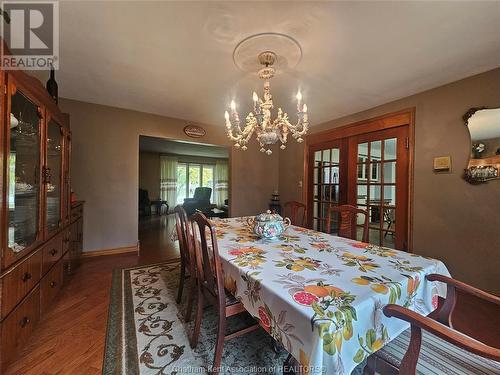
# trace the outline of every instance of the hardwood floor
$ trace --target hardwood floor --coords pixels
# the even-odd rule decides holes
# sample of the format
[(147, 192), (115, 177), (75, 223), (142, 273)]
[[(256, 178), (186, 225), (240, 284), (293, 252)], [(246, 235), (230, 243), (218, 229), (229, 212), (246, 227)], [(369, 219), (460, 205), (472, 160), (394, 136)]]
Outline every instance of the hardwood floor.
[[(169, 240), (173, 223), (172, 218), (164, 216), (141, 221), (140, 226), (141, 251), (139, 256), (133, 254), (106, 256), (86, 259), (60, 295), (51, 310), (43, 317), (29, 342), (19, 353), (18, 358), (9, 368), (6, 375), (20, 374), (27, 375), (51, 375), (55, 374), (88, 375), (101, 373), (112, 270), (118, 268), (170, 259), (178, 257), (178, 248)], [(500, 346), (500, 326), (492, 322), (498, 321), (499, 308), (480, 303), (476, 299), (459, 296), (455, 317), (455, 327), (466, 333), (474, 332), (474, 336), (496, 347)]]
[(149, 220), (140, 221), (140, 255), (130, 254), (86, 258), (57, 298), (53, 306), (41, 320), (26, 346), (19, 353), (18, 358), (8, 369), (5, 375), (50, 375), (54, 374), (88, 375), (101, 374), (111, 281), (112, 269), (157, 262), (179, 257), (178, 247), (169, 240), (174, 221), (171, 216), (153, 217)]

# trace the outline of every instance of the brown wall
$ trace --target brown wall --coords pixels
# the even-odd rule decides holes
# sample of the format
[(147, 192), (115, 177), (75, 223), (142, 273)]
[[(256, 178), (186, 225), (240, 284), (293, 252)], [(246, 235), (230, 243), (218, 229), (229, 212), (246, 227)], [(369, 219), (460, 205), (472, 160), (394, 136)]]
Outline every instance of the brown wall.
[(139, 154), (139, 188), (147, 190), (149, 195), (150, 200), (160, 199), (160, 154), (153, 152), (144, 152), (140, 151)]
[[(500, 69), (491, 71), (349, 116), (312, 127), (313, 133), (411, 107), (416, 107), (415, 140), (413, 247), (414, 252), (443, 260), (454, 277), (490, 291), (500, 292), (500, 180), (476, 186), (467, 183), (461, 177), (470, 153), (470, 140), (461, 116), (473, 106), (500, 107)], [(283, 201), (294, 199), (302, 200), (302, 190), (297, 186), (303, 178), (303, 146), (290, 141), (290, 146), (279, 156), (279, 185)], [(452, 159), (452, 174), (433, 174), (433, 157), (450, 155)]]
[[(143, 135), (193, 141), (182, 132), (186, 121), (117, 108), (64, 99), (60, 99), (60, 108), (71, 115), (72, 145), (72, 188), (77, 193), (78, 198), (86, 201), (84, 220), (84, 251), (114, 248), (135, 245), (138, 239), (138, 209), (137, 194), (139, 182), (139, 135)], [(256, 214), (266, 209), (272, 191), (278, 188), (278, 154), (268, 156), (259, 152), (257, 147), (251, 147), (245, 152), (231, 149), (230, 162), (230, 205), (232, 214), (236, 216)], [(211, 126), (204, 126), (207, 132), (206, 136), (196, 141), (229, 146), (223, 125), (215, 127)]]

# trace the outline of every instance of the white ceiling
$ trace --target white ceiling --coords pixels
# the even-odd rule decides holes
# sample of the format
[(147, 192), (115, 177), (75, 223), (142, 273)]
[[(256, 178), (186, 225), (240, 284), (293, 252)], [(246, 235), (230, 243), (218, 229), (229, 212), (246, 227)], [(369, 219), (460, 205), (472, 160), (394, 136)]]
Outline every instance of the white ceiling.
[(303, 49), (303, 58), (294, 71), (279, 75), (270, 82), (276, 104), (293, 115), (295, 90), (300, 87), (310, 112), (310, 120), (313, 125), (378, 105), (500, 66), (500, 1), (444, 2), (411, 1), (397, 2), (238, 2), (108, 1), (102, 2), (80, 1), (64, 1), (60, 3), (61, 66), (57, 76), (62, 97), (165, 115), (197, 122), (224, 125), (223, 112), (234, 97), (243, 114), (250, 109), (252, 91), (262, 92), (261, 83), (254, 74), (243, 73), (233, 64), (232, 53), (238, 42), (252, 34), (267, 32), (285, 33), (298, 41)]
[(193, 142), (175, 141), (156, 137), (140, 136), (139, 139), (139, 150), (142, 151), (168, 154), (215, 158), (228, 158), (229, 152), (227, 148), (213, 145), (203, 144)]

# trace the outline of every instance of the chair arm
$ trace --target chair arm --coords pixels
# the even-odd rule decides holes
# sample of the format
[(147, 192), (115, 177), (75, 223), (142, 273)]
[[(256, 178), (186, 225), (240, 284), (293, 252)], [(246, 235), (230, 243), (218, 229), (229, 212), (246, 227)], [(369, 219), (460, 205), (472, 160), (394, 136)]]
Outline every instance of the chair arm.
[[(408, 322), (412, 325), (425, 330), (444, 340), (465, 350), (483, 357), (498, 361), (500, 360), (500, 349), (489, 346), (444, 325), (428, 317), (423, 316), (413, 311), (398, 305), (392, 304), (384, 306), (383, 310), (384, 314), (389, 317), (395, 317)], [(412, 330), (412, 337), (413, 335), (413, 328)]]
[(437, 281), (445, 283), (449, 286), (451, 286), (457, 289), (467, 293), (475, 296), (479, 298), (495, 304), (500, 305), (500, 297), (486, 292), (462, 282), (443, 275), (437, 274), (430, 274), (426, 276), (426, 280), (433, 281)]

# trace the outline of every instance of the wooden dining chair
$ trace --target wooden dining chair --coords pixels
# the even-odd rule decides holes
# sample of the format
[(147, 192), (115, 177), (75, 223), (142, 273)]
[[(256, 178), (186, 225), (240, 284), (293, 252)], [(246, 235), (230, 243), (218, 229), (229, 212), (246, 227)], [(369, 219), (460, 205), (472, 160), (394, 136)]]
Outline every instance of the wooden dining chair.
[(181, 303), (184, 286), (187, 278), (190, 282), (190, 286), (185, 317), (186, 322), (190, 320), (192, 311), (193, 301), (196, 291), (196, 280), (195, 263), (194, 246), (192, 228), (191, 224), (184, 209), (181, 205), (178, 205), (174, 208), (176, 224), (176, 229), (179, 245), (181, 264), (180, 276), (178, 292), (176, 302)]
[(328, 208), (327, 225), (326, 227), (329, 234), (331, 231), (331, 224), (333, 220), (333, 215), (338, 215), (338, 236), (357, 240), (357, 215), (364, 215), (363, 232), (361, 241), (368, 242), (368, 212), (351, 205), (343, 205), (339, 206), (331, 206)]
[[(209, 220), (201, 213), (195, 213), (192, 218), (193, 224), (196, 264), (198, 281), (197, 306), (197, 310), (193, 334), (191, 341), (191, 347), (196, 347), (198, 342), (204, 305), (206, 301), (213, 305), (218, 312), (218, 327), (213, 366), (213, 374), (218, 374), (222, 356), (224, 340), (225, 341), (257, 329), (259, 325), (255, 324), (232, 333), (226, 335), (226, 318), (246, 311), (242, 303), (235, 298), (231, 293), (224, 288), (223, 272), (219, 255), (215, 230)], [(206, 239), (209, 233), (210, 238)]]
[[(386, 305), (383, 310), (386, 316), (401, 319), (410, 323), (410, 328), (395, 338), (391, 342), (369, 357), (364, 371), (364, 375), (372, 375), (376, 372), (383, 374), (397, 374), (406, 375), (443, 373), (443, 368), (447, 374), (500, 374), (500, 349), (482, 343), (453, 329), (452, 317), (456, 299), (457, 290), (474, 296), (500, 307), (500, 297), (485, 292), (464, 283), (442, 275), (431, 274), (425, 277), (429, 281), (439, 281), (447, 284), (447, 296), (442, 305), (433, 313), (426, 317), (404, 307), (392, 304)], [(491, 327), (498, 327), (498, 322), (492, 322)], [(476, 318), (471, 316), (471, 320)]]
[[(306, 206), (302, 203), (295, 201), (289, 201), (284, 204), (284, 213), (289, 212), (289, 217), (293, 225), (305, 227), (307, 223), (306, 222), (307, 213)], [(302, 210), (302, 214), (300, 214), (301, 212)]]

